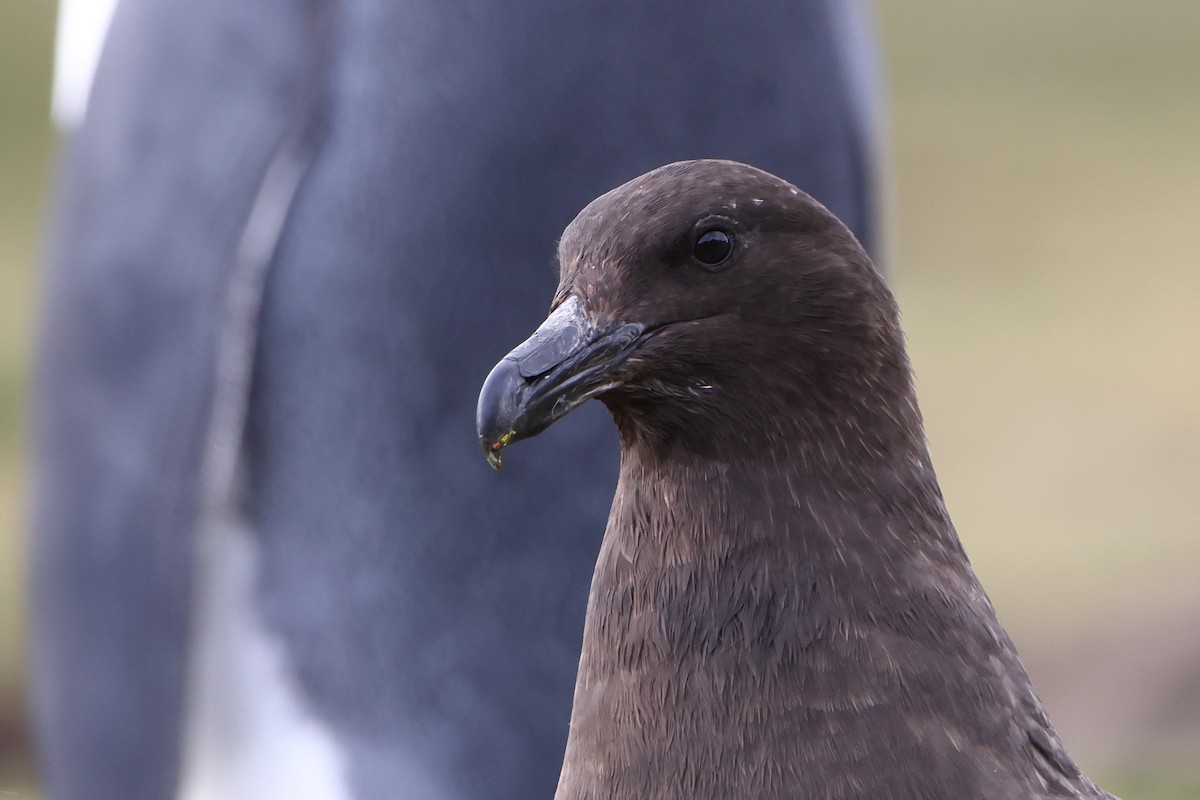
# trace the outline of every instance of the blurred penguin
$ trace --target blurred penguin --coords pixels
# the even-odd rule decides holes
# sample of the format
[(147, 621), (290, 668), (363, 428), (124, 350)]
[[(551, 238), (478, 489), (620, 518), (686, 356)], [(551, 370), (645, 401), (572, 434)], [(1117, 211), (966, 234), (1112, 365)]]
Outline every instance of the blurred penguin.
[(33, 539), (33, 704), (44, 781), (53, 800), (511, 799), (552, 796), (564, 748), (588, 585), (615, 480), (616, 446), (600, 410), (573, 416), (497, 477), (478, 454), (473, 422), (476, 388), (490, 366), (546, 312), (557, 233), (595, 195), (663, 162), (707, 156), (749, 161), (806, 188), (878, 251), (879, 99), (875, 46), (864, 7), (844, 0), (767, 0), (751, 3), (422, 3), (375, 0), (120, 0), (105, 38), (105, 1), (67, 0), (62, 10), (55, 112), (67, 133), (49, 249), (35, 390), (36, 496)]

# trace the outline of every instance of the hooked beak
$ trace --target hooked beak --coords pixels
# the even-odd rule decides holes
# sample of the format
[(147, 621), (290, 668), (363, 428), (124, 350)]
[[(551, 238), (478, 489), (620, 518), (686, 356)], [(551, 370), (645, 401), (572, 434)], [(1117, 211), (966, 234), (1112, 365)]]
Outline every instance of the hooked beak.
[(627, 357), (652, 331), (642, 324), (615, 322), (595, 323), (585, 315), (578, 298), (570, 297), (556, 308), (531, 337), (511, 351), (491, 371), (483, 385), (477, 406), (477, 432), (488, 462), (497, 470), (501, 464), (501, 450), (509, 444), (536, 435), (588, 399), (621, 384), (623, 380), (620, 367)]

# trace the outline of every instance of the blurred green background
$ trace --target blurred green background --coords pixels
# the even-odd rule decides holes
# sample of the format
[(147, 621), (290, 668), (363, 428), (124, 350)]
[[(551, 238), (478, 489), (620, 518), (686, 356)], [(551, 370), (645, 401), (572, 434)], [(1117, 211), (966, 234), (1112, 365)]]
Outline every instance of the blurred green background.
[[(889, 264), (894, 273), (938, 471), (959, 532), (1070, 748), (1091, 775), (1127, 798), (1200, 799), (1200, 255), (1200, 2), (1133, 3), (1116, 0), (1022, 0), (968, 4), (942, 0), (883, 0), (876, 4), (885, 50), (890, 111)], [(37, 298), (37, 264), (54, 147), (48, 112), (55, 5), (47, 0), (7, 0), (0, 9), (0, 797), (33, 797), (23, 702), (24, 528), (28, 482), (24, 458), (26, 393)]]
[(0, 798), (11, 792), (23, 800), (29, 784), (28, 743), (22, 700), (24, 589), (24, 521), (26, 513), (28, 480), (24, 463), (26, 388), (37, 301), (37, 267), (41, 222), (47, 201), (53, 139), (48, 112), (55, 4), (47, 0), (5, 0), (0, 6)]

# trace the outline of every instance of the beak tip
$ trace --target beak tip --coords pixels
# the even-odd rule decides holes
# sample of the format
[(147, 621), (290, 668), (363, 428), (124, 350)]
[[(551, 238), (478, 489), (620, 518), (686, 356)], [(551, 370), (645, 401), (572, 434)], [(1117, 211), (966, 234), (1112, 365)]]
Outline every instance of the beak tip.
[(512, 440), (515, 434), (515, 430), (511, 429), (494, 440), (484, 436), (480, 436), (480, 443), (486, 459), (488, 463), (494, 470), (499, 471), (502, 465), (502, 451)]
[(520, 415), (518, 395), (524, 382), (520, 375), (517, 365), (513, 360), (506, 358), (498, 363), (488, 376), (480, 393), (476, 418), (477, 433), (482, 449), (489, 464), (495, 471), (501, 468), (501, 452), (516, 436), (516, 421)]

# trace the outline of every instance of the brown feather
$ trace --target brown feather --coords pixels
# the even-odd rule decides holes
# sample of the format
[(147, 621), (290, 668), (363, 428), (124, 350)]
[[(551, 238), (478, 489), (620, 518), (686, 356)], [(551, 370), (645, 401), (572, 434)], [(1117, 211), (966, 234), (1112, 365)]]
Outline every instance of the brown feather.
[[(893, 297), (850, 232), (816, 201), (775, 176), (732, 162), (700, 161), (662, 167), (595, 200), (568, 228), (560, 245), (561, 298), (577, 296), (591, 318), (636, 322), (659, 330), (623, 363), (623, 384), (600, 395), (616, 421), (624, 448), (619, 482), (591, 590), (572, 721), (557, 800), (714, 800), (730, 798), (1107, 798), (1068, 757), (959, 542), (932, 470)], [(713, 215), (730, 222), (738, 248), (730, 266), (715, 273), (695, 268), (689, 247), (698, 221)]]

